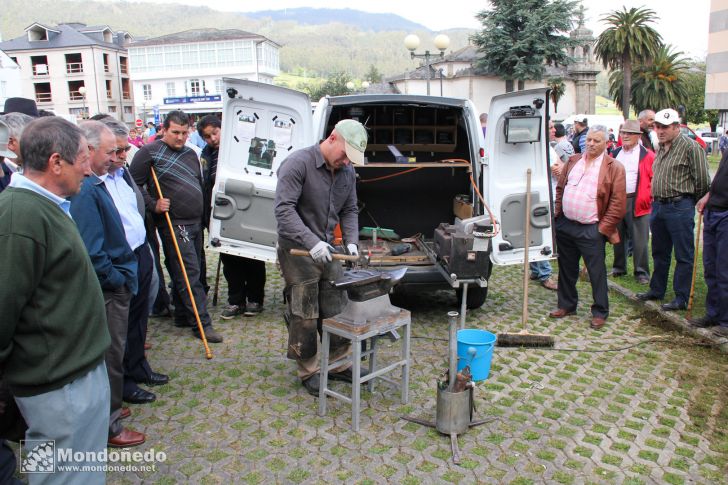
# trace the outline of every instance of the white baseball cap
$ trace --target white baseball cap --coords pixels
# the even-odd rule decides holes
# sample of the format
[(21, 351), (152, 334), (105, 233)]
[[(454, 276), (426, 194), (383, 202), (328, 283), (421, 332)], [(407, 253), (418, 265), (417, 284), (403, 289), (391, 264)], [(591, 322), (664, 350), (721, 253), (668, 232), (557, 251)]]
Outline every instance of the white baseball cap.
[(663, 109), (655, 114), (655, 122), (667, 126), (677, 123), (679, 124), (681, 121), (678, 112), (673, 109)]

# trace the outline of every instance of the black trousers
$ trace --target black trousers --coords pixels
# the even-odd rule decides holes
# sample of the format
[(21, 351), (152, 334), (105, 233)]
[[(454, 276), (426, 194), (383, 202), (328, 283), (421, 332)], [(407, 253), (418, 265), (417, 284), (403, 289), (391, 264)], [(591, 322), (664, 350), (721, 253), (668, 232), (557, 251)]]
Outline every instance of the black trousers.
[[(201, 224), (178, 225), (173, 223), (176, 238), (185, 267), (191, 289), (203, 328), (207, 328), (212, 326), (211, 319), (207, 310), (207, 295), (200, 276), (201, 267), (203, 263), (202, 256), (203, 237)], [(185, 320), (192, 327), (196, 328), (196, 321), (193, 308), (181, 267), (178, 260), (171, 234), (167, 226), (159, 226), (159, 230), (169, 273), (173, 283), (173, 300), (175, 307), (175, 319), (180, 321)]]
[(246, 301), (263, 304), (264, 296), (264, 289), (266, 281), (266, 274), (265, 263), (262, 261), (225, 254), (221, 254), (220, 257), (223, 267), (223, 273), (228, 285), (228, 300), (229, 304), (245, 307)]
[(130, 306), (126, 349), (124, 355), (124, 395), (131, 395), (138, 387), (136, 382), (146, 380), (151, 374), (152, 370), (145, 356), (144, 345), (146, 339), (149, 310), (149, 300), (154, 262), (150, 247), (146, 243), (135, 250), (138, 264), (138, 293), (132, 298)]
[(591, 281), (593, 301), (591, 311), (593, 316), (606, 318), (609, 313), (608, 291), (605, 258), (605, 250), (606, 238), (598, 230), (598, 224), (580, 224), (561, 215), (556, 220), (556, 236), (558, 247), (559, 279), (558, 284), (558, 307), (570, 311), (576, 310), (578, 303), (578, 293), (576, 287), (579, 274), (579, 261), (583, 258)]

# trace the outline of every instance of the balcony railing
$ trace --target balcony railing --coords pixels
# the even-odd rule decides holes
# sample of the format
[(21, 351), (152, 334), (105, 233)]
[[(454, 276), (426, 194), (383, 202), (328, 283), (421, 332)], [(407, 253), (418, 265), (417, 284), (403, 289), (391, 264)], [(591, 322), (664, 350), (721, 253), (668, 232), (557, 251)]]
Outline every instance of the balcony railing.
[(128, 64), (126, 63), (120, 63), (119, 68), (121, 73), (123, 74), (127, 74), (129, 73)]
[(66, 66), (67, 74), (79, 74), (84, 72), (83, 65), (83, 63), (79, 62), (77, 63), (67, 63)]
[(107, 99), (113, 99), (112, 94), (112, 90), (108, 90), (106, 91)]
[(50, 93), (36, 93), (36, 102), (39, 103), (48, 103), (52, 102), (52, 94)]
[(69, 94), (69, 99), (72, 101), (82, 101), (84, 100), (84, 96), (78, 91), (70, 91)]
[(123, 99), (125, 100), (129, 100), (131, 99), (131, 95), (129, 91), (123, 91)]
[(35, 76), (48, 76), (49, 74), (48, 65), (46, 64), (35, 64), (37, 65), (33, 65), (32, 69), (34, 77)]
[(110, 73), (111, 71), (110, 66), (108, 64), (104, 64), (104, 72), (106, 73)]

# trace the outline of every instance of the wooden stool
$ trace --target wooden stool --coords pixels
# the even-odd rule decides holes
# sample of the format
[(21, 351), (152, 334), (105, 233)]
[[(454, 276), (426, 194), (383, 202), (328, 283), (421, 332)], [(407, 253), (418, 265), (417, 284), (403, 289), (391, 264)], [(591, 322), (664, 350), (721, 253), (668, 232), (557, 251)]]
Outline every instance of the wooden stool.
[[(376, 318), (368, 321), (363, 325), (355, 325), (336, 320), (336, 316), (323, 320), (319, 404), (319, 416), (326, 415), (326, 396), (331, 396), (352, 404), (352, 429), (359, 432), (360, 398), (360, 385), (366, 382), (370, 393), (373, 389), (375, 377), (381, 379), (391, 384), (400, 386), (402, 404), (408, 403), (410, 330), (411, 316), (409, 311), (400, 308), (399, 314)], [(400, 337), (401, 345), (401, 359), (380, 369), (376, 368), (376, 340), (390, 332), (404, 327), (404, 335)], [(328, 371), (351, 361), (352, 383), (352, 392), (350, 397), (338, 393), (328, 388)], [(351, 355), (333, 362), (329, 362), (329, 347), (331, 334), (350, 340), (352, 350)], [(361, 361), (364, 356), (369, 356), (369, 375), (360, 377)], [(402, 366), (402, 378), (398, 382), (383, 375)], [(370, 348), (362, 353), (360, 342), (370, 340)]]

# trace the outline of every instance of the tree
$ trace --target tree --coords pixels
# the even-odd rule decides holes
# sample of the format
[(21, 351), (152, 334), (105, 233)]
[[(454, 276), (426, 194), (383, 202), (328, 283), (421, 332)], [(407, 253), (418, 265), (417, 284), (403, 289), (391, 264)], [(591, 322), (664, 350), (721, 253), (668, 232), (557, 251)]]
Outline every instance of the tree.
[(565, 93), (566, 86), (562, 78), (558, 77), (554, 77), (556, 78), (551, 78), (547, 81), (547, 85), (551, 90), (550, 96), (552, 101), (554, 104), (554, 112), (558, 112), (558, 103), (560, 99)]
[(687, 122), (699, 124), (707, 121), (711, 127), (711, 131), (715, 131), (719, 120), (719, 111), (714, 109), (707, 110), (704, 108), (705, 102), (706, 70), (705, 62), (693, 62), (689, 71), (685, 77), (685, 81), (688, 93), (686, 105), (686, 116)]
[(575, 41), (566, 35), (572, 26), (579, 0), (490, 0), (493, 9), (480, 11), (476, 16), (484, 28), (470, 38), (477, 47), (480, 57), (476, 63), (476, 67), (505, 79), (508, 85), (512, 85), (514, 80), (542, 80), (544, 73), (544, 65), (567, 65), (571, 60), (567, 53), (567, 48), (575, 45)]
[(350, 91), (347, 85), (351, 80), (350, 74), (343, 72), (335, 72), (327, 79), (323, 83), (319, 84), (312, 83), (305, 86), (304, 89), (312, 100), (317, 101), (326, 96), (333, 96), (349, 94)]
[(638, 63), (646, 63), (657, 54), (658, 49), (662, 44), (662, 39), (659, 33), (649, 25), (658, 19), (654, 11), (643, 7), (639, 8), (624, 8), (620, 11), (616, 11), (603, 17), (603, 21), (609, 24), (608, 28), (600, 34), (595, 45), (595, 54), (602, 59), (604, 67), (622, 71), (623, 85), (620, 107), (624, 116), (628, 118), (632, 95), (632, 77), (634, 65)]
[(371, 83), (380, 83), (382, 80), (382, 75), (372, 63), (369, 68), (368, 72), (364, 75), (364, 79), (369, 81)]
[[(657, 110), (669, 107), (675, 108), (688, 102), (688, 88), (687, 77), (690, 66), (687, 60), (681, 57), (682, 52), (673, 52), (671, 46), (661, 46), (657, 52), (654, 58), (648, 62), (634, 66), (631, 87), (632, 94), (631, 105), (637, 113), (645, 109)], [(622, 71), (613, 71), (610, 77), (610, 91), (616, 103), (621, 105), (623, 98), (623, 92), (625, 85)]]

